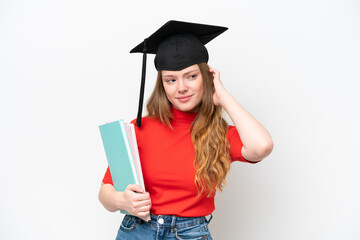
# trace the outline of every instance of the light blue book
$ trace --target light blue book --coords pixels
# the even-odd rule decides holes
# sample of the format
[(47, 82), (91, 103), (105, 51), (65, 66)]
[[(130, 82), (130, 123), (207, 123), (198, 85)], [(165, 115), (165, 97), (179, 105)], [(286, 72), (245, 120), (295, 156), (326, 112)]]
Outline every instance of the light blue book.
[[(138, 150), (134, 127), (134, 125), (129, 123), (125, 123), (122, 119), (120, 120), (104, 124), (99, 126), (101, 136), (112, 179), (113, 180), (114, 188), (118, 191), (124, 191), (129, 184), (136, 184), (141, 186), (145, 190), (139, 155)], [(122, 213), (129, 214), (125, 211), (121, 210)]]

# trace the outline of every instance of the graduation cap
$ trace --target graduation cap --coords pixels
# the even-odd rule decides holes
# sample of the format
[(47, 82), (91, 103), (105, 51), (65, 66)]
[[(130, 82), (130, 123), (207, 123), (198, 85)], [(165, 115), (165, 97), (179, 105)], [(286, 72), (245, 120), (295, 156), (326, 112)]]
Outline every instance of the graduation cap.
[(187, 22), (183, 22), (171, 20), (165, 24), (154, 33), (130, 51), (130, 53), (143, 53), (143, 59), (141, 83), (138, 111), (136, 125), (141, 128), (141, 118), (144, 93), (146, 69), (146, 53), (156, 54), (154, 61), (156, 70), (165, 70), (176, 71), (181, 70), (195, 64), (203, 62), (208, 62), (209, 57), (207, 50), (204, 45), (206, 44), (229, 28), (224, 27)]

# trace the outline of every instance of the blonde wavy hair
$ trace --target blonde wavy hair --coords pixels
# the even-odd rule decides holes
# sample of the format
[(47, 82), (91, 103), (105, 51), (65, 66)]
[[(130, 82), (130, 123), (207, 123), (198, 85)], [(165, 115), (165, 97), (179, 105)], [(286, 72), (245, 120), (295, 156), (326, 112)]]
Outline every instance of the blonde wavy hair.
[[(228, 128), (228, 123), (222, 118), (222, 107), (216, 106), (213, 102), (214, 87), (213, 82), (213, 77), (209, 70), (207, 63), (200, 63), (198, 64), (203, 80), (203, 95), (198, 114), (191, 126), (191, 135), (194, 146), (195, 154), (194, 165), (197, 171), (194, 180), (199, 196), (203, 194), (210, 198), (218, 190), (222, 191), (222, 187), (226, 184), (226, 176), (230, 168), (230, 145), (226, 136)], [(155, 118), (172, 128), (171, 121), (173, 118), (171, 111), (171, 105), (166, 95), (163, 85), (162, 76), (162, 72), (159, 70), (154, 90), (147, 103), (148, 117)]]

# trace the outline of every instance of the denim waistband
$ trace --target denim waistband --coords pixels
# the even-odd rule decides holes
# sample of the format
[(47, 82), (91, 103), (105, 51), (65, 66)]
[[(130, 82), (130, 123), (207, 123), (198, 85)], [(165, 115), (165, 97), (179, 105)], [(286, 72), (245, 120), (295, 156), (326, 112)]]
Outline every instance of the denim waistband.
[(173, 215), (157, 215), (150, 213), (151, 219), (151, 224), (160, 227), (184, 227), (202, 224), (204, 222), (208, 223), (210, 222), (212, 218), (212, 214), (208, 215), (209, 216), (197, 217), (180, 217)]

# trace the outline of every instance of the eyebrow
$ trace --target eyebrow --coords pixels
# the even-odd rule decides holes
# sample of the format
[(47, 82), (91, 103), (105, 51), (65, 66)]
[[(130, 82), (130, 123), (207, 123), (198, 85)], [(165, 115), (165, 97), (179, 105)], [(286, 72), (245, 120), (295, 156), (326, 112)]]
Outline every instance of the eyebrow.
[[(200, 71), (198, 69), (195, 69), (191, 70), (187, 72), (186, 72), (182, 75), (187, 75), (193, 72), (195, 72)], [(175, 77), (175, 75), (169, 74), (165, 75), (162, 76), (164, 77)]]

